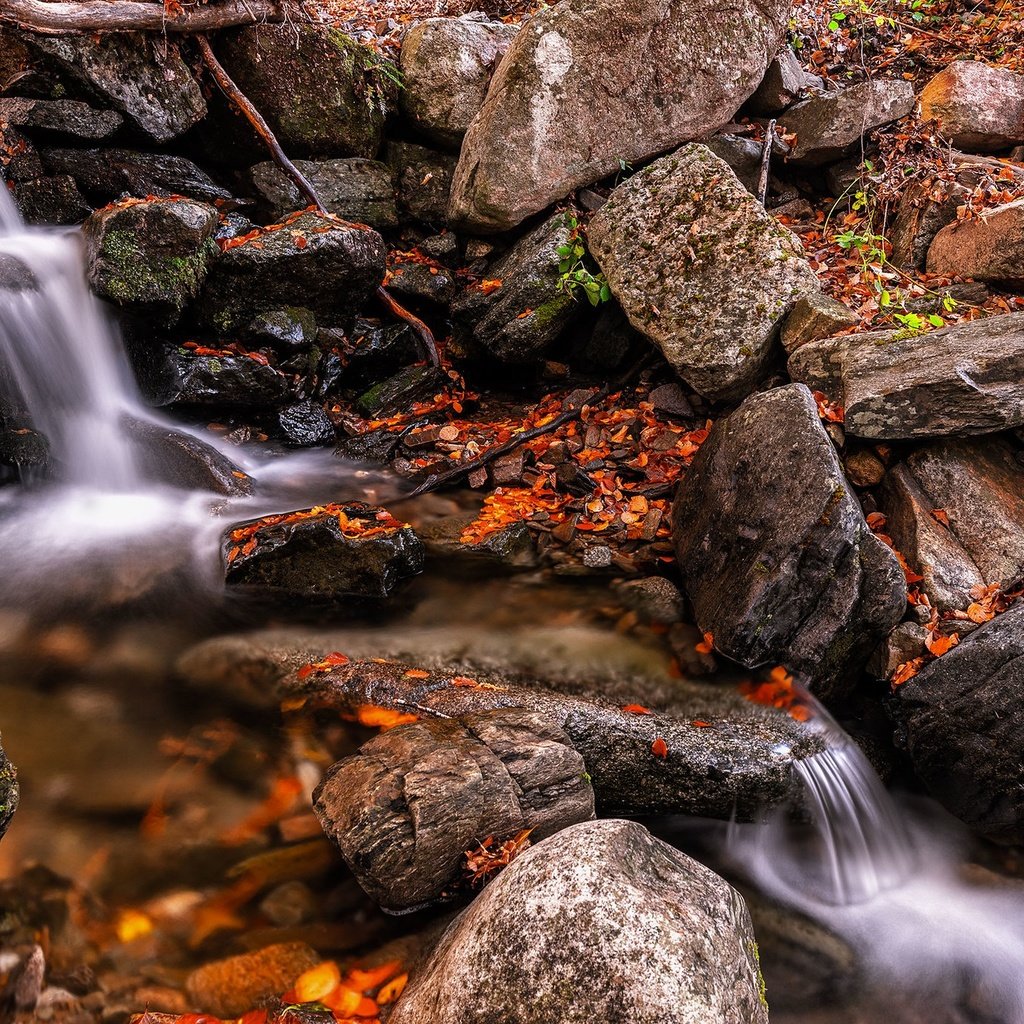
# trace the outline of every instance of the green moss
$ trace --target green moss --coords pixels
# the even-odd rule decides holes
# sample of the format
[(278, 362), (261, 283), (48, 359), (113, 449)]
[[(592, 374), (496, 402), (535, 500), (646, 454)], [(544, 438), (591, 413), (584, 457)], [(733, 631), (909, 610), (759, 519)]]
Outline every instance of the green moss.
[(119, 304), (156, 303), (168, 305), (180, 312), (190, 298), (197, 294), (205, 276), (212, 243), (201, 246), (197, 251), (185, 256), (157, 256), (140, 244), (135, 231), (113, 230), (105, 233), (100, 250), (102, 265), (101, 277), (104, 294)]
[(758, 991), (758, 997), (759, 1001), (764, 1008), (768, 1011), (768, 1004), (766, 996), (766, 982), (760, 964), (759, 948), (756, 940), (748, 940), (748, 947), (754, 961), (756, 972)]
[(539, 327), (545, 327), (561, 319), (564, 315), (568, 307), (572, 305), (573, 300), (568, 296), (560, 294), (549, 299), (534, 309), (531, 319), (534, 324)]

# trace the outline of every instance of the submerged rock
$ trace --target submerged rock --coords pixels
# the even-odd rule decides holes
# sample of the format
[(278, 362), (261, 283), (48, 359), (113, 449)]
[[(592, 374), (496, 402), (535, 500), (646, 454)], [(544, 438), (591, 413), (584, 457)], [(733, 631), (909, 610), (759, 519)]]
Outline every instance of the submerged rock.
[(920, 96), (921, 119), (938, 121), (939, 133), (953, 145), (969, 152), (990, 152), (1006, 149), (1024, 141), (1024, 76), (1003, 68), (990, 66), (979, 61), (957, 60), (952, 62), (927, 83)]
[(700, 629), (713, 634), (715, 649), (749, 667), (776, 663), (811, 676), (814, 691), (826, 697), (837, 694), (877, 643), (902, 617), (906, 604), (905, 578), (891, 550), (873, 535), (844, 476), (836, 451), (820, 422), (814, 398), (801, 385), (791, 385), (750, 397), (730, 416), (717, 420), (681, 483), (671, 512), (676, 553)]
[(962, 323), (922, 334), (899, 330), (875, 332), (816, 341), (800, 347), (789, 359), (790, 376), (845, 407), (844, 429), (853, 436), (878, 439), (903, 439), (991, 433), (1024, 424), (1024, 314), (1019, 313)]
[(225, 546), (226, 567), (225, 576), (228, 585), (257, 596), (332, 603), (346, 597), (379, 599), (387, 597), (401, 581), (423, 570), (423, 547), (411, 528), (390, 516), (386, 510), (359, 503), (316, 507), (239, 524), (230, 531)]
[(40, 129), (84, 139), (104, 139), (115, 133), (124, 120), (116, 111), (95, 109), (83, 102), (75, 100), (45, 100), (16, 97), (0, 98), (0, 121), (19, 128)]
[(709, 869), (657, 839), (638, 823), (607, 819), (575, 825), (534, 846), (514, 860), (448, 929), (436, 949), (413, 978), (390, 1018), (393, 1024), (475, 1024), (482, 1021), (501, 1021), (505, 1024), (590, 1024), (595, 1021), (629, 1020), (635, 1024), (717, 1024), (724, 1021), (763, 1024), (768, 1021), (750, 918), (740, 895)]
[(7, 757), (0, 744), (0, 840), (4, 835), (18, 806), (19, 792), (16, 770)]
[(494, 75), (485, 102), (464, 139), (452, 194), (451, 219), (477, 231), (502, 231), (514, 226), (575, 190), (620, 170), (622, 161), (633, 164), (705, 134), (728, 121), (757, 86), (785, 31), (790, 5), (775, 0), (733, 8), (716, 7), (690, 0), (566, 0), (537, 14), (518, 35)]
[(589, 224), (591, 250), (634, 327), (658, 345), (679, 375), (702, 395), (715, 398), (741, 398), (764, 376), (776, 352), (775, 337), (780, 322), (800, 297), (820, 291), (797, 236), (779, 223), (745, 190), (728, 166), (702, 145), (692, 144), (658, 160), (617, 187)]

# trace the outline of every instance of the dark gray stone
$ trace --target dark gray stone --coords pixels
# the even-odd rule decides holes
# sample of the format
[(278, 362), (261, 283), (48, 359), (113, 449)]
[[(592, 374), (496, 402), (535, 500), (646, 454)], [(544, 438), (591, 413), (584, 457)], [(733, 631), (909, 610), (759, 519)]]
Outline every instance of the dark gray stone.
[(13, 190), (14, 199), (25, 222), (34, 225), (72, 225), (82, 223), (92, 212), (92, 208), (82, 195), (72, 177), (65, 175), (54, 175), (41, 177), (18, 183)]
[(282, 404), (290, 398), (292, 390), (291, 379), (270, 366), (245, 356), (202, 356), (183, 348), (175, 348), (168, 351), (166, 368), (162, 368), (163, 379), (155, 396), (156, 404), (195, 405), (220, 409), (262, 409)]
[(308, 399), (281, 410), (278, 416), (278, 421), (287, 442), (292, 445), (302, 447), (318, 446), (333, 443), (335, 439), (335, 428), (321, 404)]
[(454, 156), (409, 143), (391, 142), (387, 145), (386, 159), (394, 174), (400, 210), (406, 215), (423, 223), (439, 228), (447, 223), (451, 184), (456, 162)]
[(105, 139), (116, 132), (123, 122), (122, 116), (115, 111), (94, 109), (84, 102), (73, 100), (45, 100), (16, 97), (0, 98), (0, 120), (18, 128), (39, 129), (89, 140)]
[(805, 72), (799, 60), (791, 48), (787, 45), (777, 53), (770, 63), (760, 84), (748, 103), (748, 107), (753, 113), (761, 115), (772, 115), (780, 113), (793, 104), (808, 87), (810, 77)]
[(19, 793), (16, 771), (0, 745), (0, 839), (5, 834), (18, 805)]

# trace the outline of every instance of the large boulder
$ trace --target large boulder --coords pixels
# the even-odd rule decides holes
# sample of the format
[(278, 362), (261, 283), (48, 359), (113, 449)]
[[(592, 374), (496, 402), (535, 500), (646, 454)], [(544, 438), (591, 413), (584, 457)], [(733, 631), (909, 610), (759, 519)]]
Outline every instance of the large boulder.
[(856, 436), (875, 439), (905, 439), (992, 433), (1024, 424), (1024, 313), (961, 323), (923, 334), (897, 329), (814, 341), (797, 349), (789, 359), (790, 376), (841, 405), (845, 411), (844, 430)]
[(414, 976), (390, 1018), (391, 1024), (481, 1024), (492, 1021), (504, 1024), (590, 1024), (594, 1021), (629, 1021), (633, 1024), (767, 1024), (768, 1016), (750, 918), (740, 895), (709, 869), (657, 839), (636, 822), (605, 820), (578, 824), (534, 846), (511, 863), (448, 929), (434, 952)]
[(636, 163), (704, 134), (726, 122), (757, 87), (785, 32), (790, 4), (777, 0), (728, 8), (687, 0), (567, 0), (539, 12), (517, 37), (495, 73), (484, 104), (465, 137), (453, 186), (451, 219), (483, 232), (509, 229), (574, 190), (618, 171), (624, 162)]
[(893, 554), (869, 529), (859, 504), (843, 474), (835, 449), (819, 420), (815, 399), (804, 386), (790, 385), (748, 398), (735, 412), (715, 424), (679, 487), (672, 513), (675, 550), (700, 629), (713, 634), (715, 649), (749, 667), (778, 663), (811, 676), (815, 690), (826, 697), (836, 693), (881, 638), (900, 620), (907, 604), (904, 576)]
[(19, 791), (15, 769), (0, 746), (0, 839), (6, 832), (11, 819), (18, 805)]
[(955, 146), (970, 152), (990, 152), (1006, 149), (1024, 141), (1024, 76), (1004, 68), (992, 67), (974, 60), (955, 60), (928, 82), (919, 97), (922, 120), (936, 120), (940, 134)]
[(1024, 287), (1024, 199), (985, 210), (976, 217), (952, 222), (937, 232), (928, 249), (926, 265), (929, 273), (968, 277), (1017, 289)]
[(217, 34), (216, 53), (233, 79), (267, 120), (284, 149), (293, 157), (328, 158), (344, 156), (374, 157), (380, 147), (385, 120), (393, 108), (398, 74), (389, 61), (336, 28), (304, 23), (256, 25)]
[(896, 705), (906, 733), (906, 745), (916, 772), (930, 791), (948, 810), (978, 832), (998, 842), (1024, 843), (1024, 705), (1019, 698), (1024, 687), (1024, 604), (1019, 604), (981, 627), (896, 689)]
[(128, 199), (101, 209), (87, 219), (84, 228), (88, 257), (89, 283), (100, 296), (137, 312), (149, 312), (175, 319), (198, 294), (217, 249), (212, 237), (218, 221), (218, 211), (208, 204), (184, 199)]
[(634, 327), (657, 344), (680, 376), (701, 394), (715, 399), (744, 397), (765, 374), (777, 350), (775, 335), (782, 319), (800, 297), (818, 292), (819, 286), (795, 235), (771, 216), (740, 183), (729, 167), (702, 145), (692, 144), (656, 161), (617, 187), (589, 224), (590, 249)]
[(98, 110), (81, 101), (69, 100), (46, 100), (12, 97), (0, 99), (0, 121), (16, 127), (48, 131), (88, 140), (104, 139), (116, 132), (123, 122), (121, 115), (112, 110)]
[(30, 46), (44, 54), (90, 95), (120, 111), (133, 128), (154, 142), (165, 143), (185, 132), (205, 116), (207, 109), (200, 87), (173, 40), (152, 33), (123, 33), (68, 35), (33, 34), (25, 36)]
[(470, 18), (431, 18), (415, 24), (403, 37), (400, 64), (404, 87), (400, 94), (401, 109), (407, 119), (424, 137), (444, 147), (457, 149), (473, 118), (482, 107), (493, 72), (515, 38), (519, 26)]
[(174, 346), (159, 352), (156, 359), (151, 358), (145, 374), (150, 401), (157, 405), (201, 406), (217, 410), (261, 410), (283, 404), (292, 397), (293, 379), (270, 365), (266, 359), (247, 354), (213, 350), (201, 353), (191, 349)]

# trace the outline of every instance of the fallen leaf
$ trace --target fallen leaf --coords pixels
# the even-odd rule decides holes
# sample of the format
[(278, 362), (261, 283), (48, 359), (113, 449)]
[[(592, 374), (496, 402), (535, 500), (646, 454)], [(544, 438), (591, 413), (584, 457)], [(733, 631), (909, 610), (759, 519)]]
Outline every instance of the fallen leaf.
[(656, 756), (664, 759), (667, 758), (669, 750), (667, 743), (663, 738), (659, 737), (653, 741), (651, 748), (652, 753)]

